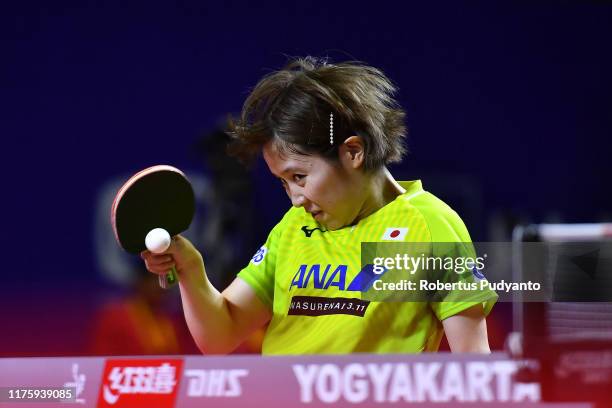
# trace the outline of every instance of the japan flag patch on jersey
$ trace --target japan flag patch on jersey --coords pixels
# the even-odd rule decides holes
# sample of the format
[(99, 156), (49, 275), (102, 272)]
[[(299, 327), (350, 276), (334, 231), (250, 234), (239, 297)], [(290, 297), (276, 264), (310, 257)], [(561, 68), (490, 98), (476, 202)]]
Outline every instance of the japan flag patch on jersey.
[(385, 229), (385, 232), (381, 238), (381, 240), (398, 241), (403, 241), (405, 238), (408, 232), (409, 228), (400, 228), (393, 227)]

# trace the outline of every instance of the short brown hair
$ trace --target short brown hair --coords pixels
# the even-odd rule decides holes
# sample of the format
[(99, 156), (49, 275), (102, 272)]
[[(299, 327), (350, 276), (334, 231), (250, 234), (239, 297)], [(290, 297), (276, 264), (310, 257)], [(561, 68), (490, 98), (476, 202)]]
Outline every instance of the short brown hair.
[[(338, 160), (337, 148), (349, 136), (358, 135), (365, 141), (365, 171), (372, 170), (390, 163), (401, 161), (406, 149), (403, 144), (406, 132), (404, 121), (405, 113), (394, 98), (397, 89), (380, 70), (359, 62), (347, 62), (335, 64), (311, 57), (294, 59), (282, 69), (266, 75), (256, 86), (245, 101), (240, 117), (236, 120), (230, 118), (228, 132), (233, 140), (229, 147), (229, 152), (243, 161), (250, 161), (269, 140), (274, 140), (279, 148), (302, 154), (317, 154), (332, 160)], [(334, 142), (330, 144), (330, 113), (333, 113)]]

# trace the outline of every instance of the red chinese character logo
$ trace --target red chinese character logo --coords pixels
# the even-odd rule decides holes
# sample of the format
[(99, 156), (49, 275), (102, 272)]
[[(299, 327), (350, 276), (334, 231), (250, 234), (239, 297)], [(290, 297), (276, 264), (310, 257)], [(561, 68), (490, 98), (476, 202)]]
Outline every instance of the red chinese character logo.
[(153, 406), (173, 408), (178, 388), (183, 360), (107, 360), (103, 376), (98, 402), (98, 407), (149, 407)]

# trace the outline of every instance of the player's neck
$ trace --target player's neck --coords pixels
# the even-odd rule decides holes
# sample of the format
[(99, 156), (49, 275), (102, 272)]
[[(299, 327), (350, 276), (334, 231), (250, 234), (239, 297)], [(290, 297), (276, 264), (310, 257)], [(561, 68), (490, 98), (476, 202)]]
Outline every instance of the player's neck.
[(384, 167), (370, 176), (365, 189), (364, 188), (365, 195), (361, 209), (353, 224), (375, 212), (391, 202), (397, 197), (405, 192), (405, 189), (395, 180), (386, 167)]

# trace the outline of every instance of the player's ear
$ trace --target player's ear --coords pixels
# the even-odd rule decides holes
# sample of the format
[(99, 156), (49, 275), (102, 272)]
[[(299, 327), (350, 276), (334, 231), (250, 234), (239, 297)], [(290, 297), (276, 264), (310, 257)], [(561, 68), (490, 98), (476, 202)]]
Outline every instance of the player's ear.
[(360, 169), (363, 165), (365, 160), (365, 148), (363, 140), (360, 136), (349, 136), (339, 147), (339, 158), (344, 167), (346, 168)]

